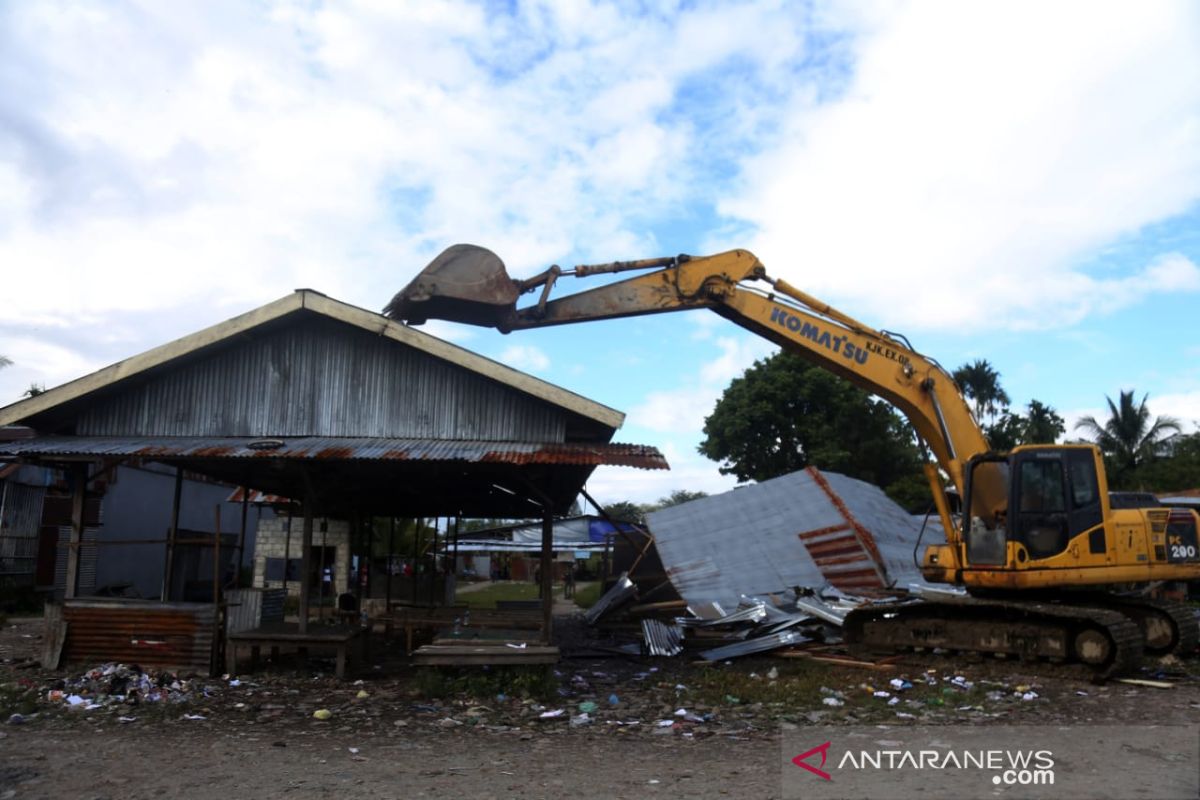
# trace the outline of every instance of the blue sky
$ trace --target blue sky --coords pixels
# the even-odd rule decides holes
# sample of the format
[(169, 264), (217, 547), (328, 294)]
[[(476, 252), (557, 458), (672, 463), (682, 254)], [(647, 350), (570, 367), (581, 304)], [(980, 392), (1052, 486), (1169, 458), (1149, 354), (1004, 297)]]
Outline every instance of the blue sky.
[[(931, 2), (658, 4), (213, 2), (201, 5), (0, 3), (0, 351), (16, 363), (0, 372), (0, 402), (14, 401), (31, 382), (52, 386), (306, 286), (377, 310), (442, 248), (457, 242), (481, 243), (501, 255), (518, 278), (560, 264), (749, 248), (780, 276), (868, 323), (899, 332), (950, 368), (977, 357), (991, 361), (1017, 405), (1037, 397), (1073, 420), (1126, 388), (1149, 393), (1152, 411), (1200, 422), (1200, 48), (1200, 9), (1193, 3), (981, 3)], [(600, 469), (589, 487), (600, 500), (653, 500), (678, 487), (716, 492), (733, 485), (695, 452), (703, 419), (726, 384), (772, 348), (712, 314), (694, 312), (509, 335), (435, 322), (426, 330), (627, 412), (618, 440), (659, 445), (675, 468), (669, 473)]]

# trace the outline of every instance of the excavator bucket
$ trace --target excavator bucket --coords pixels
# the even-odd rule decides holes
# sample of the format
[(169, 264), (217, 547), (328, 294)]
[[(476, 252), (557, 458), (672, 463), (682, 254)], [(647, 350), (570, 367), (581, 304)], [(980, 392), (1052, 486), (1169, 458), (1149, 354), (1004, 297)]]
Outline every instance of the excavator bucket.
[(501, 259), (487, 248), (467, 244), (456, 244), (443, 251), (391, 300), (384, 310), (385, 316), (412, 324), (420, 324), (431, 318), (448, 320), (490, 327), (501, 327), (503, 321), (513, 315), (520, 292), (518, 284), (510, 278)]

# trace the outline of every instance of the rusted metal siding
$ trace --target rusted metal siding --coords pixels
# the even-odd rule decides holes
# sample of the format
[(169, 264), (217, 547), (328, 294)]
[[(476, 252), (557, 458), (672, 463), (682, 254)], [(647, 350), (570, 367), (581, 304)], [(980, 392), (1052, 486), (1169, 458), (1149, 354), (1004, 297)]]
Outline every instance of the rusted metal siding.
[(251, 338), (128, 387), (82, 411), (76, 430), (79, 435), (201, 436), (311, 436), (398, 437), (552, 442), (565, 440), (568, 412), (481, 375), (390, 340), (326, 318), (308, 317), (302, 321)]
[(89, 665), (111, 662), (136, 664), (143, 667), (159, 667), (181, 672), (209, 674), (211, 667), (214, 636), (215, 606), (210, 604), (149, 602), (132, 600), (82, 598), (64, 601), (62, 618), (68, 625), (63, 654), (64, 662)]
[(7, 580), (21, 583), (32, 582), (36, 567), (38, 538), (46, 489), (41, 486), (31, 486), (7, 480), (0, 480), (0, 586)]
[(0, 454), (16, 456), (134, 456), (146, 458), (242, 459), (344, 461), (356, 460), (401, 461), (457, 461), (473, 463), (592, 465), (619, 465), (653, 469), (668, 469), (667, 462), (657, 449), (649, 446), (614, 443), (557, 443), (477, 441), (427, 439), (376, 439), (341, 437), (293, 437), (282, 439), (270, 449), (255, 449), (248, 438), (210, 437), (92, 437), (50, 436), (0, 446)]

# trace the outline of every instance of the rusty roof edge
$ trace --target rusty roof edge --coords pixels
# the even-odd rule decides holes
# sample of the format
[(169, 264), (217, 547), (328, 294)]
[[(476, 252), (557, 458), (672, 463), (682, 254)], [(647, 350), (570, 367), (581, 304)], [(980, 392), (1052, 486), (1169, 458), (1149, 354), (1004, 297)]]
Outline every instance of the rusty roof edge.
[(37, 395), (0, 408), (0, 425), (14, 424), (151, 369), (298, 310), (304, 306), (302, 293), (294, 293), (196, 332), (120, 361), (81, 377), (47, 390)]
[(387, 337), (416, 348), (431, 355), (503, 383), (524, 393), (579, 414), (616, 430), (624, 423), (624, 413), (536, 377), (520, 371), (414, 328), (393, 321), (378, 313), (349, 304), (310, 290), (300, 290), (305, 308)]

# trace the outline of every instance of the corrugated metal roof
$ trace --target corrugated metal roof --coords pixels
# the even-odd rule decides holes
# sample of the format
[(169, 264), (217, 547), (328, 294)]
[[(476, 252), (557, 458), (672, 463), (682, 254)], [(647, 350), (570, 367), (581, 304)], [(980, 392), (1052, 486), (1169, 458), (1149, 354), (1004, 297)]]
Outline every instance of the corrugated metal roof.
[[(920, 524), (873, 485), (837, 474), (803, 470), (785, 476), (653, 512), (647, 519), (667, 574), (682, 597), (693, 607), (716, 601), (728, 609), (737, 606), (742, 594), (765, 596), (798, 586), (817, 587), (826, 584), (839, 568), (836, 553), (817, 553), (826, 564), (816, 562), (802, 535), (826, 530), (832, 535), (848, 537), (846, 557), (854, 567), (868, 568), (864, 558), (873, 550), (879, 553), (879, 566), (888, 583), (924, 582), (912, 561)], [(941, 540), (940, 527), (927, 532), (925, 543)], [(878, 583), (876, 564), (871, 563), (871, 583)], [(861, 532), (870, 537), (870, 544), (859, 538)]]
[(0, 426), (18, 423), (62, 405), (123, 382), (141, 377), (176, 360), (238, 338), (251, 331), (300, 313), (317, 314), (358, 328), (385, 339), (403, 344), (615, 429), (623, 423), (624, 414), (574, 393), (457, 346), (393, 321), (377, 313), (346, 304), (314, 291), (305, 289), (211, 327), (137, 355), (37, 395), (0, 408)]
[(619, 465), (650, 469), (669, 469), (666, 460), (657, 449), (649, 446), (613, 443), (571, 443), (464, 441), (433, 439), (389, 439), (334, 437), (296, 437), (274, 440), (238, 437), (93, 437), (49, 436), (23, 441), (0, 444), (0, 456), (132, 456), (150, 459), (271, 459), (345, 461), (358, 460), (398, 461), (458, 461), (475, 463), (593, 465)]

